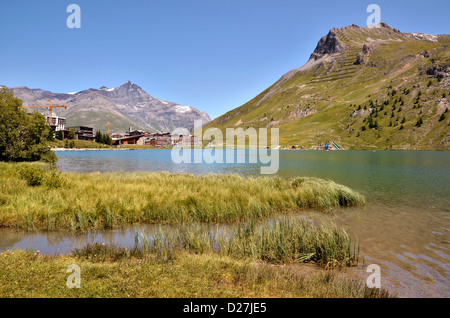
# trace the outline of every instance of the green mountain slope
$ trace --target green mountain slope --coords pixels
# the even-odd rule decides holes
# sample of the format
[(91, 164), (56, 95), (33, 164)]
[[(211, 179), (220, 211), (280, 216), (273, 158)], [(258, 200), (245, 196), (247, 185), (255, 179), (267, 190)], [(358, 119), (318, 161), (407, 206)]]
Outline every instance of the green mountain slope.
[(391, 149), (450, 150), (449, 110), (450, 64), (450, 35), (435, 35), (403, 33), (382, 23), (380, 28), (361, 28), (355, 25), (332, 30), (320, 40), (309, 61), (303, 66), (287, 73), (270, 87), (247, 103), (212, 121), (208, 126), (221, 128), (278, 127), (280, 132), (280, 143), (282, 147), (296, 145), (308, 148), (331, 141), (346, 149)]

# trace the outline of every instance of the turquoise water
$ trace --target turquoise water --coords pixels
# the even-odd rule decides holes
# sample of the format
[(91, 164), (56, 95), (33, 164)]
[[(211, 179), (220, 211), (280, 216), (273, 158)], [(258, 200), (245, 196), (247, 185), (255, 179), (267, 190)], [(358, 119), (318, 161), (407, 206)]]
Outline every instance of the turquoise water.
[[(317, 211), (304, 211), (300, 215), (319, 222), (330, 220), (344, 227), (354, 239), (358, 239), (364, 265), (377, 264), (382, 268), (382, 286), (396, 292), (399, 296), (428, 297), (450, 297), (450, 152), (378, 151), (303, 151), (280, 151), (280, 165), (277, 175), (286, 178), (301, 176), (311, 176), (329, 179), (348, 186), (364, 194), (367, 204), (360, 208), (336, 209), (327, 215)], [(93, 172), (122, 171), (166, 171), (178, 173), (206, 174), (211, 173), (234, 173), (250, 176), (260, 176), (261, 163), (223, 164), (176, 164), (172, 162), (170, 150), (142, 150), (118, 151), (68, 151), (58, 152), (58, 168), (63, 171)], [(153, 231), (155, 226), (141, 226), (113, 231), (101, 231), (85, 234), (4, 232), (1, 236), (0, 249), (29, 248), (49, 253), (68, 253), (73, 247), (95, 242), (112, 242), (119, 245), (130, 246), (134, 245), (134, 236), (137, 231)], [(365, 267), (358, 267), (349, 273), (365, 280), (369, 274), (365, 272)], [(237, 155), (248, 160), (248, 152), (238, 150)]]
[[(329, 179), (348, 186), (365, 194), (370, 201), (384, 201), (390, 204), (412, 205), (418, 207), (429, 208), (430, 202), (436, 207), (445, 211), (450, 212), (450, 152), (388, 151), (306, 151), (280, 151), (280, 163), (277, 175), (287, 178), (299, 176), (311, 176)], [(236, 151), (237, 156), (246, 156), (246, 163), (227, 164), (188, 163), (174, 164), (171, 159), (171, 150), (96, 151), (92, 151), (68, 151), (56, 152), (59, 158), (58, 168), (63, 171), (94, 172), (123, 171), (127, 172), (144, 171), (166, 171), (178, 173), (206, 174), (211, 173), (234, 173), (250, 176), (260, 176), (261, 163), (248, 163), (248, 151)]]

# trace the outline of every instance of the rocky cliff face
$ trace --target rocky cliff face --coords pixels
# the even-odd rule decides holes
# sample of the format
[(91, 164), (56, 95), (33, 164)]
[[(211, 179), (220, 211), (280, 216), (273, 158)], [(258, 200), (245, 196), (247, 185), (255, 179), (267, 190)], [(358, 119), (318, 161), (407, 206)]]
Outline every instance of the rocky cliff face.
[[(192, 130), (194, 120), (201, 119), (205, 124), (211, 120), (207, 113), (202, 112), (195, 108), (161, 100), (148, 94), (139, 86), (128, 81), (119, 87), (113, 88), (102, 87), (98, 89), (89, 89), (78, 92), (65, 94), (55, 93), (39, 89), (30, 89), (26, 87), (17, 87), (11, 89), (17, 97), (22, 99), (25, 104), (47, 105), (50, 99), (54, 105), (68, 105), (67, 110), (54, 109), (58, 115), (66, 117), (68, 126), (82, 125), (91, 125), (96, 129), (105, 131), (107, 123), (110, 122), (112, 131), (126, 131), (131, 125), (133, 129), (143, 129), (151, 131), (170, 131), (177, 127), (184, 127)], [(41, 113), (47, 113), (46, 109), (42, 108)]]
[(310, 59), (317, 60), (324, 56), (324, 55), (337, 53), (341, 52), (345, 49), (345, 45), (340, 41), (336, 33), (336, 29), (331, 29), (327, 35), (321, 38), (312, 54), (311, 53)]

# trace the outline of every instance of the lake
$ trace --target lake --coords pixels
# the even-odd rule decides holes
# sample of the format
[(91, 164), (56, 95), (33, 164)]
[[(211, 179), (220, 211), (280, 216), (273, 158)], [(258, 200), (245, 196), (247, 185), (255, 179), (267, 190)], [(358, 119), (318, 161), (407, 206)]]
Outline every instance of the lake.
[[(450, 297), (450, 152), (390, 151), (315, 151), (307, 150), (295, 151), (281, 150), (278, 175), (285, 178), (300, 176), (311, 176), (329, 179), (358, 191), (366, 197), (366, 206), (359, 208), (336, 209), (328, 215), (314, 210), (301, 212), (301, 216), (317, 221), (331, 220), (345, 228), (360, 244), (360, 252), (365, 265), (376, 264), (380, 266), (382, 287), (390, 289), (402, 297)], [(66, 151), (56, 152), (59, 159), (58, 168), (63, 171), (94, 172), (123, 171), (127, 172), (146, 171), (162, 171), (199, 174), (218, 173), (235, 173), (248, 176), (260, 176), (260, 163), (219, 164), (193, 163), (176, 164), (171, 161), (171, 150), (92, 151)], [(0, 249), (25, 248), (39, 249), (43, 253), (68, 253), (73, 247), (95, 242), (111, 242), (125, 246), (133, 246), (135, 233), (142, 230), (152, 231), (156, 226), (140, 226), (112, 231), (100, 231), (83, 234), (53, 233), (25, 233), (13, 231), (2, 231)], [(348, 270), (350, 274), (365, 280), (370, 273), (365, 273), (365, 266)], [(237, 151), (235, 155), (248, 159), (248, 151)]]

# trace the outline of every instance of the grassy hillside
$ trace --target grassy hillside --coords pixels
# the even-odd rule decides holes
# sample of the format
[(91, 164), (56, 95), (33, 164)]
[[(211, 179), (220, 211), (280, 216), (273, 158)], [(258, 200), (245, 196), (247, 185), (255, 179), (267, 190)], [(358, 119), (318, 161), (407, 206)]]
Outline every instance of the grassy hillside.
[(450, 35), (437, 36), (403, 33), (384, 24), (378, 29), (361, 28), (354, 25), (338, 29), (332, 29), (319, 43), (307, 64), (284, 75), (281, 79), (244, 105), (229, 112), (211, 122), (208, 127), (229, 128), (244, 128), (279, 127), (281, 147), (299, 145), (306, 148), (332, 141), (347, 149), (393, 149), (450, 150), (449, 114), (445, 112), (450, 106), (448, 99), (450, 83)]
[(90, 126), (94, 127), (96, 131), (99, 130), (105, 133), (108, 131), (108, 121), (110, 124), (110, 132), (121, 132), (128, 131), (130, 126), (133, 129), (145, 129), (141, 126), (139, 126), (134, 122), (120, 114), (104, 110), (97, 111), (93, 110), (89, 110), (81, 112), (79, 111), (71, 113), (66, 113), (67, 123), (68, 128), (72, 126), (85, 125), (88, 121)]

